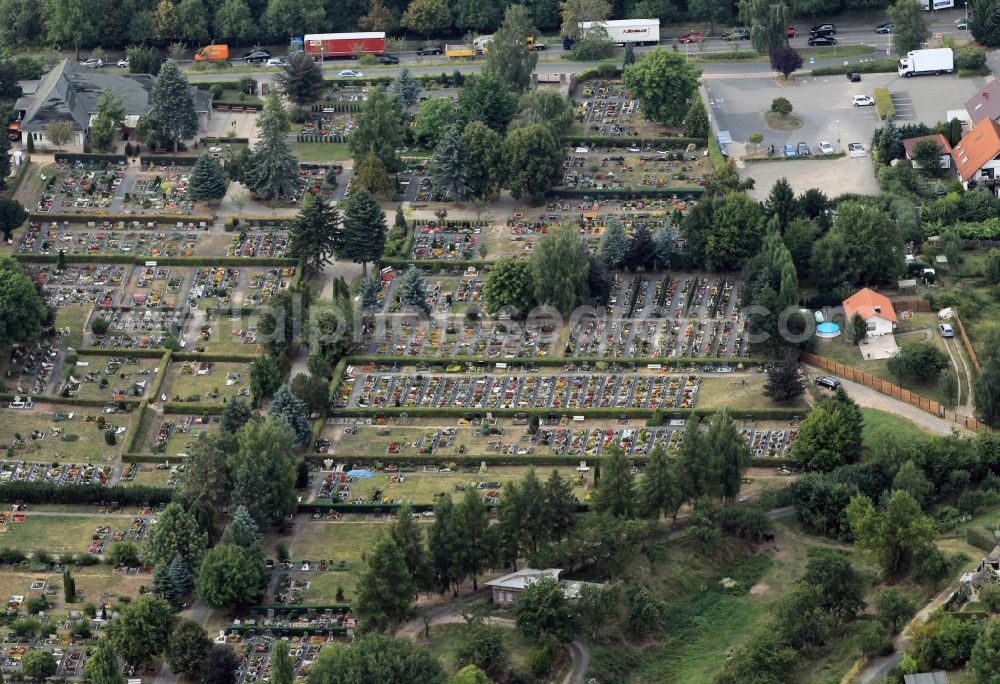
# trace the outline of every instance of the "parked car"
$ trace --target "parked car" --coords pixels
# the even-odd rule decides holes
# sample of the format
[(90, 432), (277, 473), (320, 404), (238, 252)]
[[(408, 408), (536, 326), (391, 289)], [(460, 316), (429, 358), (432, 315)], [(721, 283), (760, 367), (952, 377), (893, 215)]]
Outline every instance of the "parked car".
[(820, 376), (815, 381), (816, 385), (820, 387), (832, 390), (836, 390), (841, 385), (841, 381), (837, 378), (830, 376)]
[(837, 44), (837, 39), (830, 35), (822, 35), (820, 36), (814, 36), (809, 38), (807, 42), (809, 46), (833, 46)]
[(81, 62), (81, 65), (86, 67), (99, 69), (105, 65), (101, 59), (91, 58)]
[(847, 74), (848, 80), (852, 82), (861, 82), (861, 74), (857, 72), (851, 72)]
[(287, 64), (285, 60), (281, 58), (271, 58), (266, 61), (266, 67), (283, 67)]
[(836, 26), (831, 23), (826, 23), (824, 24), (816, 25), (810, 28), (810, 34), (814, 36), (820, 36), (835, 35), (837, 32)]
[(957, 21), (957, 30), (968, 30), (968, 19), (967, 17)]
[(797, 155), (796, 150), (794, 146), (786, 143), (783, 149), (785, 157), (796, 157)]
[(393, 65), (398, 65), (400, 62), (399, 58), (394, 55), (385, 54), (377, 56), (377, 59), (380, 64)]
[(796, 151), (798, 156), (808, 156), (812, 154), (810, 149), (806, 142), (800, 142), (797, 144)]
[(887, 34), (891, 33), (894, 26), (893, 22), (889, 22), (878, 25), (874, 28), (875, 32), (879, 34)]
[(677, 40), (681, 43), (685, 43), (700, 42), (704, 40), (704, 35), (697, 31), (689, 31), (679, 35)]
[(853, 97), (852, 104), (854, 107), (869, 106), (875, 106), (875, 101), (871, 96), (867, 95), (857, 95)]
[(794, 38), (796, 35), (796, 29), (793, 27), (788, 27), (787, 31), (786, 32), (786, 37), (789, 38)]
[(821, 141), (817, 144), (821, 154), (834, 154), (834, 148), (829, 141)]
[(866, 156), (866, 151), (864, 145), (861, 143), (848, 143), (848, 150), (850, 157), (862, 157)]
[(937, 326), (942, 337), (946, 338), (950, 338), (954, 337), (954, 329), (950, 324), (942, 323)]
[(350, 69), (341, 70), (338, 74), (338, 78), (359, 78), (363, 77), (363, 73), (361, 71)]
[(748, 29), (744, 28), (740, 28), (738, 29), (733, 29), (723, 35), (723, 40), (728, 41), (733, 41), (750, 40), (750, 33)]
[(127, 56), (122, 59), (118, 60), (117, 65), (120, 68), (128, 68), (130, 65), (130, 58)]
[(263, 63), (271, 58), (271, 53), (267, 50), (262, 49), (249, 52), (243, 56), (243, 60), (247, 63)]
[(422, 47), (417, 49), (416, 54), (420, 56), (439, 55), (443, 54), (443, 48), (439, 46), (430, 46), (428, 47)]

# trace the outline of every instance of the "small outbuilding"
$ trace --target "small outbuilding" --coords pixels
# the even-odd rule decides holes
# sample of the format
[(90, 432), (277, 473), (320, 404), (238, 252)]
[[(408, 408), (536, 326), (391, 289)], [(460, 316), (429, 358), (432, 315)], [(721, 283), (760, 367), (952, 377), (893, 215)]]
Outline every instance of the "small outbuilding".
[(904, 684), (950, 684), (947, 675), (944, 671), (938, 671), (936, 672), (909, 674), (904, 675)]
[(491, 588), (492, 600), (495, 605), (502, 607), (513, 607), (518, 597), (530, 583), (547, 576), (558, 581), (562, 569), (554, 568), (538, 570), (540, 569), (526, 568), (484, 583)]

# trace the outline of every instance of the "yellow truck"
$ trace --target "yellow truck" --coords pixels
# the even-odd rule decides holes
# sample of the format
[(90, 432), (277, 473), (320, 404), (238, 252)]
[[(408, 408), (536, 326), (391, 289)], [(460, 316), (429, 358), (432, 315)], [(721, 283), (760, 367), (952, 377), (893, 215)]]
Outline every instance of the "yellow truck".
[[(489, 46), (493, 39), (493, 35), (487, 35), (476, 38), (475, 47), (477, 54), (485, 54), (489, 52)], [(525, 40), (528, 50), (545, 50), (547, 47), (544, 42), (536, 41), (534, 36), (528, 35)]]
[(474, 47), (470, 45), (459, 44), (455, 45), (445, 45), (445, 55), (449, 58), (474, 58), (476, 55), (476, 51)]

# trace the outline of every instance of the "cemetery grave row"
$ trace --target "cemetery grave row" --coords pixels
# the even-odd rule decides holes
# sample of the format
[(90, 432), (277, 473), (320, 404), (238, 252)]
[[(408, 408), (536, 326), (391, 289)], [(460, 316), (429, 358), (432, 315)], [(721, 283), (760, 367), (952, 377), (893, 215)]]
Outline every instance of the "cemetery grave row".
[(31, 349), (20, 345), (12, 347), (7, 361), (4, 365), (4, 374), (2, 384), (20, 395), (41, 395), (56, 376), (56, 370), (60, 352), (48, 346)]
[(92, 400), (97, 399), (115, 403), (130, 400), (136, 400), (143, 397), (155, 378), (155, 371), (159, 360), (142, 358), (95, 356), (79, 355), (74, 368), (70, 369), (59, 394), (66, 397)]
[(152, 434), (148, 436), (148, 444), (152, 453), (162, 453), (172, 456), (188, 453), (193, 445), (194, 441), (202, 434), (208, 434), (218, 431), (220, 420), (219, 416), (171, 415), (166, 417), (158, 425), (154, 423), (150, 427)]

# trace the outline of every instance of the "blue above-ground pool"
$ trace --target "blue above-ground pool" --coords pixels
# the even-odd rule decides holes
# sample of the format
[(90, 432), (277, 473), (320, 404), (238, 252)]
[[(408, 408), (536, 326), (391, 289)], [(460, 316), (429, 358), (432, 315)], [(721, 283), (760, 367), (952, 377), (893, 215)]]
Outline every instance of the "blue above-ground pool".
[(840, 333), (840, 326), (836, 323), (829, 321), (818, 324), (816, 327), (816, 333), (819, 338), (832, 338), (838, 336)]

